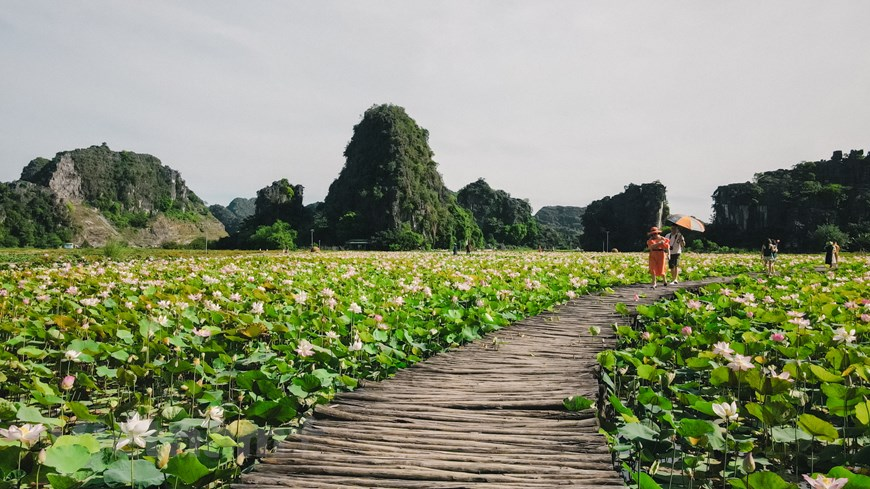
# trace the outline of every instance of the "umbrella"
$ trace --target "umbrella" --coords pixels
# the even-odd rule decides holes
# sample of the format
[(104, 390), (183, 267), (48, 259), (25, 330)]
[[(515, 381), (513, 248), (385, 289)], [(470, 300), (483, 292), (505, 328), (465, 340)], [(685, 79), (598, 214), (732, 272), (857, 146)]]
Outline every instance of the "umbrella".
[(667, 217), (667, 221), (688, 230), (701, 232), (705, 232), (705, 225), (698, 219), (690, 215), (678, 214), (672, 214)]

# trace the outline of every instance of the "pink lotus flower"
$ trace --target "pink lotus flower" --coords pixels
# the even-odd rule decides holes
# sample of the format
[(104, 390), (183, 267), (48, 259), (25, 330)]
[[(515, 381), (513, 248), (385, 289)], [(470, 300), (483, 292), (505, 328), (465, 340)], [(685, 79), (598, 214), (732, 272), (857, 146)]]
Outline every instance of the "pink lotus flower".
[(730, 348), (730, 344), (727, 342), (718, 342), (713, 345), (712, 354), (720, 356), (731, 359), (729, 358), (735, 353), (733, 349)]
[(850, 481), (846, 478), (830, 478), (820, 474), (814, 479), (805, 473), (803, 477), (809, 485), (811, 489), (841, 489)]
[(194, 335), (205, 338), (210, 337), (212, 334), (210, 330), (206, 328), (198, 329), (194, 328), (193, 331)]
[(60, 388), (65, 391), (71, 390), (73, 388), (75, 380), (75, 377), (71, 375), (66, 375), (62, 380), (60, 384)]
[(357, 304), (358, 303), (352, 302), (348, 308), (349, 311), (356, 314), (360, 314), (362, 312), (362, 308)]
[(700, 301), (696, 300), (689, 300), (687, 303), (687, 308), (692, 310), (696, 310), (700, 309), (702, 305)]
[(684, 326), (681, 330), (681, 334), (684, 336), (689, 336), (691, 335), (693, 331), (691, 327), (689, 326)]
[(751, 361), (751, 357), (737, 354), (732, 357), (731, 362), (727, 364), (728, 368), (734, 371), (746, 371), (755, 368)]
[(779, 332), (775, 332), (770, 335), (770, 340), (777, 342), (781, 342), (785, 341), (786, 337), (783, 333)]
[(306, 340), (301, 340), (298, 345), (295, 351), (299, 356), (304, 357), (308, 357), (312, 356), (315, 352), (311, 343)]
[(862, 314), (860, 317), (861, 321), (864, 322), (870, 322), (870, 314)]
[(348, 346), (348, 350), (351, 351), (358, 351), (362, 349), (363, 345), (361, 340), (357, 337), (354, 342), (350, 345)]
[(645, 331), (641, 334), (641, 338), (646, 341), (650, 340), (651, 339), (651, 335), (650, 333)]
[(264, 310), (264, 306), (263, 302), (254, 302), (251, 308), (251, 312), (254, 314), (263, 314)]

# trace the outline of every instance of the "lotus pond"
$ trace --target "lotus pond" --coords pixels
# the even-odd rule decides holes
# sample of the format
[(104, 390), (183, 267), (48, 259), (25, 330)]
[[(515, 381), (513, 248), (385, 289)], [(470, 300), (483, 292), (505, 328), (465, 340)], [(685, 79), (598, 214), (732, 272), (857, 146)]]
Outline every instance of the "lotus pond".
[[(710, 488), (717, 487), (781, 489), (800, 488), (870, 488), (870, 365), (870, 259), (855, 256), (836, 270), (819, 269), (816, 257), (786, 257), (778, 275), (742, 275), (733, 284), (705, 286), (698, 294), (680, 292), (675, 299), (638, 307), (638, 321), (632, 326), (617, 326), (618, 348), (598, 355), (608, 395), (604, 405), (603, 427), (633, 488)], [(617, 308), (627, 313), (625, 304)]]
[[(403, 367), (579, 295), (648, 279), (644, 254), (533, 253), (454, 255), (439, 253), (377, 253), (263, 254), (152, 258), (117, 262), (89, 259), (67, 263), (61, 255), (2, 266), (0, 276), (0, 487), (200, 487), (233, 479), (263, 453), (298, 427), (313, 406), (330, 400), (337, 391), (355, 388), (360, 381), (383, 379)], [(761, 267), (756, 256), (687, 255), (684, 276), (729, 275)], [(724, 440), (743, 435), (735, 428)], [(620, 366), (630, 357), (617, 356)]]

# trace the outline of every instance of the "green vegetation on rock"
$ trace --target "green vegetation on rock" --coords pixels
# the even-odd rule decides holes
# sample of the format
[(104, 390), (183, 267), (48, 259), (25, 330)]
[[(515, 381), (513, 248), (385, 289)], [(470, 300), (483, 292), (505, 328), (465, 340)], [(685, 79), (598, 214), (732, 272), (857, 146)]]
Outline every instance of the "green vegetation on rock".
[(492, 246), (498, 245), (519, 246), (537, 246), (539, 235), (538, 225), (531, 213), (531, 206), (527, 200), (513, 198), (505, 191), (492, 188), (481, 178), (476, 181), (465, 186), (457, 192), (457, 200), (460, 205), (469, 210), (480, 228), (486, 243)]
[(72, 224), (68, 210), (63, 204), (59, 203), (53, 194), (47, 189), (31, 183), (18, 181), (10, 183), (0, 183), (0, 247), (57, 247), (72, 238)]
[(355, 127), (353, 135), (345, 150), (346, 162), (339, 176), (331, 185), (324, 203), (324, 213), (330, 228), (332, 241), (338, 243), (353, 239), (373, 239), (390, 249), (389, 240), (398, 239), (394, 244), (400, 247), (448, 247), (451, 243), (476, 238), (476, 231), (453, 204), (455, 199), (445, 187), (428, 143), (428, 132), (417, 124), (402, 107), (387, 104), (370, 107)]
[(798, 163), (793, 168), (757, 173), (752, 182), (736, 183), (718, 187), (713, 195), (714, 218), (709, 235), (720, 244), (736, 247), (759, 248), (764, 240), (770, 237), (782, 239), (782, 249), (819, 252), (825, 241), (835, 239), (842, 246), (854, 249), (870, 249), (870, 161), (861, 150), (853, 150), (846, 156), (840, 151), (835, 151), (830, 160)]

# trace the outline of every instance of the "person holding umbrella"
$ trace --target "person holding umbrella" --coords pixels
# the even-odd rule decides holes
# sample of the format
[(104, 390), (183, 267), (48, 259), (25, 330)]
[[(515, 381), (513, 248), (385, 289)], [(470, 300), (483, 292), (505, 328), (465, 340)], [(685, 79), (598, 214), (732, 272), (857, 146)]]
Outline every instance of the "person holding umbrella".
[(663, 279), (663, 284), (667, 287), (667, 279), (666, 258), (669, 254), (670, 244), (669, 240), (661, 235), (661, 231), (657, 226), (653, 226), (648, 233), (649, 238), (647, 244), (649, 251), (649, 268), (652, 278), (652, 288), (657, 288), (657, 280), (660, 275)]
[(674, 285), (678, 283), (679, 269), (679, 261), (683, 248), (686, 244), (685, 239), (680, 230), (679, 226), (675, 225), (665, 237), (670, 242), (669, 257), (668, 265), (671, 272), (671, 284)]

